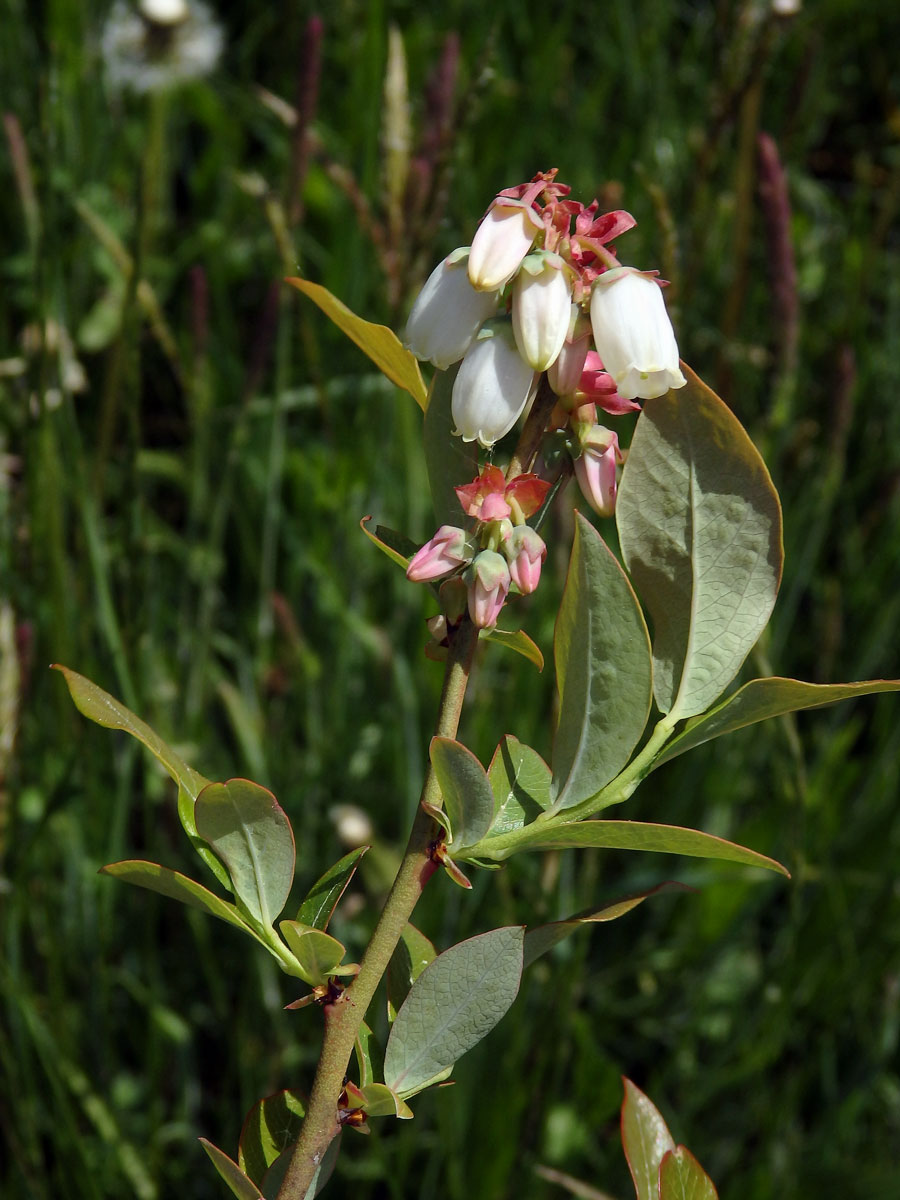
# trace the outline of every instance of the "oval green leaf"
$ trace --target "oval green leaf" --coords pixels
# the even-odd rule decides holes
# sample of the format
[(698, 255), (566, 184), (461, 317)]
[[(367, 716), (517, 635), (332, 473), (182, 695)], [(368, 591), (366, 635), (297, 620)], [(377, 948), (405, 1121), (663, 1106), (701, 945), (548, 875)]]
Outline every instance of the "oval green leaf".
[[(769, 869), (789, 877), (789, 872), (775, 860), (745, 847), (694, 829), (645, 822), (604, 820), (587, 820), (565, 824), (540, 822), (508, 840), (510, 844), (503, 846), (507, 838), (497, 839), (501, 858), (525, 850), (564, 848), (605, 848), (676, 854), (714, 860), (727, 861)], [(477, 856), (492, 858), (492, 841), (488, 838), (477, 847)]]
[(452, 833), (451, 844), (454, 852), (478, 842), (485, 836), (494, 816), (495, 802), (487, 774), (476, 756), (460, 743), (449, 738), (433, 737), (430, 747), (430, 757), (442, 794)]
[(404, 535), (381, 525), (376, 525), (374, 532), (368, 528), (368, 523), (372, 520), (372, 516), (365, 516), (360, 521), (360, 527), (369, 540), (381, 550), (388, 558), (405, 571), (412, 557), (419, 548), (413, 541)]
[(227, 872), (209, 848), (198, 835), (194, 819), (193, 808), (199, 792), (211, 782), (194, 770), (143, 721), (118, 700), (83, 676), (59, 663), (53, 666), (63, 675), (75, 705), (83, 715), (101, 726), (126, 732), (150, 750), (178, 786), (178, 812), (180, 821), (197, 853), (223, 886), (230, 888), (231, 884)]
[(734, 677), (768, 621), (777, 595), (783, 561), (780, 503), (765, 464), (745, 431), (724, 403), (684, 365), (688, 385), (646, 403), (636, 427), (617, 500), (616, 517), (624, 559), (640, 597), (649, 610), (654, 628), (654, 693), (660, 710), (680, 719), (708, 709)]
[(404, 1098), (419, 1089), (422, 1085), (447, 1071), (457, 1060), (490, 1032), (510, 1007), (518, 991), (522, 969), (524, 928), (519, 925), (497, 929), (461, 942), (437, 957), (422, 973), (410, 991), (393, 1024), (385, 1055), (385, 1083)]
[(385, 326), (372, 323), (360, 318), (325, 288), (304, 279), (294, 277), (284, 280), (311, 299), (339, 329), (359, 347), (389, 380), (412, 396), (421, 409), (426, 409), (427, 393), (418, 363), (414, 355), (402, 345), (394, 332)]
[(488, 641), (520, 654), (542, 671), (544, 666), (544, 658), (540, 649), (536, 644), (523, 630), (511, 631), (503, 630), (496, 627), (489, 629), (481, 630), (479, 634), (480, 639)]
[(667, 744), (654, 763), (654, 767), (703, 743), (738, 729), (791, 712), (823, 706), (828, 704), (869, 694), (900, 691), (900, 680), (873, 680), (842, 684), (813, 684), (784, 677), (770, 677), (750, 681), (711, 710), (688, 721), (684, 729)]
[(238, 1163), (241, 1169), (256, 1185), (261, 1186), (267, 1170), (283, 1151), (297, 1140), (306, 1110), (306, 1099), (295, 1091), (285, 1090), (258, 1101), (246, 1116), (240, 1137)]
[(300, 967), (301, 978), (314, 987), (325, 982), (331, 975), (355, 973), (356, 967), (340, 968), (346, 950), (341, 942), (321, 930), (301, 925), (296, 921), (284, 920), (279, 923), (279, 928), (288, 946)]
[(202, 1136), (199, 1140), (218, 1173), (238, 1200), (263, 1200), (262, 1194), (259, 1189), (247, 1176), (233, 1160)]
[(718, 1194), (712, 1182), (697, 1160), (685, 1146), (679, 1145), (664, 1155), (659, 1169), (658, 1190), (659, 1200), (718, 1200)]
[(294, 838), (288, 818), (270, 791), (248, 780), (233, 779), (223, 783), (210, 783), (200, 793), (194, 807), (194, 817), (198, 833), (209, 843), (228, 868), (235, 893), (251, 916), (269, 929), (286, 903), (293, 879), (295, 859)]
[(645, 1094), (627, 1078), (623, 1080), (625, 1092), (621, 1113), (621, 1132), (623, 1147), (635, 1188), (636, 1200), (659, 1200), (658, 1182), (660, 1165), (666, 1153), (675, 1149), (675, 1143), (661, 1114)]
[(467, 443), (453, 433), (454, 424), (451, 413), (452, 390), (458, 367), (454, 366), (446, 371), (436, 371), (431, 386), (423, 424), (423, 447), (437, 528), (445, 524), (461, 527), (466, 524), (467, 519), (454, 489), (471, 481), (478, 475), (477, 445), (473, 442)]
[(192, 879), (178, 872), (155, 863), (141, 860), (125, 860), (103, 866), (99, 872), (177, 900), (206, 912), (246, 931), (248, 927), (235, 906), (223, 900)]
[(338, 902), (356, 871), (359, 861), (370, 847), (362, 846), (351, 851), (327, 870), (312, 887), (300, 906), (296, 919), (301, 924), (322, 930), (326, 930)]
[(576, 513), (576, 528), (566, 585), (556, 625), (554, 649), (559, 695), (559, 718), (552, 754), (554, 811), (569, 808), (593, 796), (620, 771), (627, 762), (644, 729), (653, 695), (650, 639), (639, 604), (619, 564), (591, 524)]
[(488, 769), (488, 778), (495, 797), (495, 815), (487, 837), (494, 837), (529, 824), (550, 805), (551, 771), (537, 752), (511, 735), (506, 735), (498, 745)]
[(432, 942), (411, 923), (407, 923), (395, 948), (388, 966), (386, 978), (388, 1021), (393, 1022), (399, 1009), (405, 1000), (413, 984), (428, 964), (436, 958), (436, 950)]

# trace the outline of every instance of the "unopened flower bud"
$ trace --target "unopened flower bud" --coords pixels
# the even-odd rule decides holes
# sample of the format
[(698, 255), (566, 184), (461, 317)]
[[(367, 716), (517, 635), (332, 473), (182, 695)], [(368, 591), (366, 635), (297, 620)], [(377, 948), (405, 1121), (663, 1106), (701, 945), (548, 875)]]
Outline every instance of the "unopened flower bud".
[(513, 284), (512, 308), (513, 328), (519, 353), (535, 371), (545, 371), (555, 362), (565, 341), (569, 326), (571, 307), (571, 288), (563, 261), (558, 255), (536, 250), (525, 258)]
[(474, 624), (481, 628), (490, 628), (495, 625), (505, 602), (510, 586), (510, 572), (505, 558), (499, 553), (487, 550), (478, 555), (466, 573), (468, 588), (468, 604), (469, 614)]
[(419, 360), (431, 362), (436, 368), (445, 369), (463, 358), (484, 322), (497, 312), (497, 292), (476, 291), (472, 286), (467, 271), (467, 251), (456, 250), (438, 265), (429, 277), (413, 305), (405, 330), (405, 344)]
[(617, 489), (616, 472), (617, 463), (621, 460), (617, 434), (597, 424), (587, 437), (581, 456), (575, 460), (574, 467), (577, 480), (583, 495), (592, 508), (601, 516), (612, 516), (615, 510)]
[(614, 379), (619, 394), (626, 399), (662, 397), (670, 388), (684, 387), (686, 381), (680, 370), (677, 345), (659, 285), (654, 278), (630, 268), (615, 268), (599, 276), (592, 285), (590, 309), (595, 345), (605, 368)]
[(561, 397), (569, 396), (577, 389), (583, 370), (590, 343), (591, 328), (579, 305), (571, 304), (569, 326), (565, 340), (557, 357), (548, 370), (548, 381), (555, 394)]
[(593, 430), (597, 425), (597, 416), (596, 405), (589, 401), (572, 410), (569, 417), (569, 421), (573, 432), (579, 444), (583, 448)]
[(493, 322), (482, 330), (464, 358), (453, 386), (451, 409), (456, 431), (466, 441), (478, 440), (481, 445), (490, 447), (510, 430), (533, 397), (537, 382), (537, 374), (522, 359), (517, 352), (508, 322)]
[(524, 206), (513, 201), (503, 200), (494, 203), (479, 225), (471, 246), (468, 263), (468, 274), (473, 287), (481, 291), (496, 291), (503, 287), (516, 273), (542, 227), (540, 220), (530, 205)]
[(407, 567), (407, 577), (414, 582), (427, 582), (441, 577), (470, 560), (471, 556), (465, 531), (457, 527), (443, 525), (434, 536), (417, 551)]
[(546, 556), (546, 545), (534, 529), (526, 525), (521, 525), (514, 528), (502, 544), (503, 553), (508, 562), (511, 581), (523, 594), (529, 594), (537, 588), (540, 578), (542, 564)]

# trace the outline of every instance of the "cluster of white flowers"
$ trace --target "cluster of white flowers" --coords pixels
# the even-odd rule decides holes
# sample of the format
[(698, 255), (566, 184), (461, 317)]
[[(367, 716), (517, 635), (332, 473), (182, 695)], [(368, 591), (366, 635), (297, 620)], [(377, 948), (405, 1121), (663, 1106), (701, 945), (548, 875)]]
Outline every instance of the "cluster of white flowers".
[[(418, 358), (443, 370), (462, 360), (453, 388), (452, 411), (457, 433), (488, 448), (511, 429), (532, 400), (542, 371), (568, 410), (594, 399), (608, 412), (620, 413), (634, 407), (635, 398), (652, 399), (686, 383), (679, 366), (677, 345), (656, 276), (620, 264), (607, 244), (635, 223), (626, 212), (597, 215), (597, 203), (586, 207), (566, 198), (569, 189), (555, 182), (555, 171), (498, 194), (483, 219), (470, 246), (456, 250), (435, 268), (413, 306), (406, 329), (406, 344)], [(593, 388), (581, 384), (589, 352), (603, 360), (591, 370)]]

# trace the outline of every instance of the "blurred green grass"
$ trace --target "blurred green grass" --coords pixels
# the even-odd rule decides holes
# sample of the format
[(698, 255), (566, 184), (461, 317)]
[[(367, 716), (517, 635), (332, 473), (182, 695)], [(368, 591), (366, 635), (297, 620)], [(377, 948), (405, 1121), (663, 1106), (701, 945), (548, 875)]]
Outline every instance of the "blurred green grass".
[[(417, 279), (389, 280), (342, 182), (349, 170), (376, 214), (384, 201), (382, 95), (391, 21), (404, 35), (414, 123), (448, 34), (459, 37), (459, 78), (447, 193), (422, 270), (469, 236), (492, 193), (554, 164), (579, 196), (629, 208), (640, 222), (619, 248), (626, 259), (668, 274), (682, 354), (729, 402), (763, 448), (785, 505), (787, 568), (780, 602), (751, 669), (826, 681), (898, 674), (900, 345), (900, 104), (888, 6), (829, 0), (779, 21), (761, 3), (616, 0), (594, 15), (577, 5), (334, 3), (324, 15), (321, 87), (300, 223), (280, 229), (277, 203), (291, 199), (292, 134), (259, 90), (295, 102), (311, 7), (233, 2), (222, 10), (227, 46), (218, 72), (158, 99), (110, 93), (98, 52), (107, 3), (7, 1), (0, 50), (8, 142), (0, 158), (0, 512), (0, 707), (18, 735), (0, 763), (0, 1119), (3, 1193), (43, 1197), (221, 1195), (195, 1139), (202, 1133), (233, 1153), (243, 1113), (263, 1093), (309, 1083), (317, 1052), (316, 1018), (284, 1013), (285, 980), (225, 927), (95, 875), (106, 860), (138, 854), (191, 870), (167, 783), (134, 748), (81, 719), (46, 664), (62, 660), (124, 698), (209, 777), (248, 774), (274, 789), (296, 826), (301, 886), (341, 853), (327, 810), (352, 801), (372, 815), (382, 854), (364, 879), (372, 905), (338, 930), (358, 950), (416, 800), (441, 671), (421, 658), (428, 603), (359, 533), (363, 514), (422, 538), (430, 532), (416, 410), (370, 374), (365, 359), (279, 278), (300, 268), (366, 317), (398, 324)], [(346, 1140), (334, 1192), (380, 1197), (559, 1195), (531, 1169), (546, 1161), (624, 1198), (630, 1191), (614, 1128), (623, 1071), (651, 1095), (731, 1200), (895, 1196), (900, 1113), (896, 807), (900, 742), (895, 700), (887, 696), (778, 722), (703, 748), (653, 775), (623, 815), (681, 822), (743, 840), (789, 864), (791, 884), (693, 863), (583, 854), (516, 860), (499, 876), (479, 877), (471, 896), (437, 883), (418, 920), (440, 946), (492, 925), (564, 915), (604, 897), (674, 876), (699, 888), (697, 895), (661, 898), (535, 967), (510, 1017), (458, 1067), (456, 1088), (422, 1096), (414, 1124)], [(553, 679), (498, 653), (481, 663), (462, 734), (485, 761), (506, 730), (549, 753)], [(773, 136), (788, 174), (799, 321), (792, 355), (777, 292), (786, 272), (757, 190), (756, 131)], [(560, 515), (545, 585), (520, 614), (548, 656), (569, 528)]]

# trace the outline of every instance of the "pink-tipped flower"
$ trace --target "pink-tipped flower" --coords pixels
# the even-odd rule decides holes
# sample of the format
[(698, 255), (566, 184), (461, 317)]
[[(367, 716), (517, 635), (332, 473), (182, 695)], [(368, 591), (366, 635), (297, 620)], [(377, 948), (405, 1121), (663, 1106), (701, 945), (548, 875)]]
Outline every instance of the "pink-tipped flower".
[(586, 500), (600, 516), (612, 516), (615, 510), (617, 488), (616, 469), (622, 458), (616, 433), (597, 424), (587, 436), (581, 456), (575, 460), (574, 467), (579, 486)]
[(504, 557), (497, 552), (485, 550), (477, 556), (466, 573), (468, 588), (468, 604), (469, 614), (474, 624), (480, 628), (492, 628), (496, 623), (507, 597), (510, 585), (510, 570)]
[(526, 256), (513, 284), (512, 307), (513, 328), (517, 347), (524, 360), (536, 371), (545, 371), (555, 362), (565, 341), (569, 327), (571, 310), (571, 289), (569, 275), (562, 258), (557, 254), (544, 251), (534, 251)]
[(489, 448), (510, 430), (533, 397), (537, 382), (537, 374), (522, 359), (516, 349), (508, 322), (492, 322), (483, 328), (463, 359), (453, 386), (451, 409), (456, 432), (466, 441), (478, 440), (482, 446)]
[(579, 305), (571, 304), (568, 330), (563, 344), (557, 357), (548, 370), (548, 381), (556, 396), (564, 397), (572, 395), (579, 386), (590, 344), (591, 328)]
[(652, 276), (627, 267), (609, 270), (594, 280), (591, 291), (591, 319), (596, 347), (606, 369), (614, 379), (619, 394), (626, 399), (660, 397), (670, 389), (684, 386), (686, 381), (680, 370), (677, 345), (658, 282)]
[(531, 205), (513, 199), (497, 198), (492, 205), (478, 227), (470, 249), (468, 264), (469, 277), (473, 287), (480, 291), (494, 292), (500, 289), (513, 277), (544, 225)]
[(526, 525), (521, 525), (514, 528), (502, 543), (503, 553), (508, 562), (511, 581), (523, 594), (530, 594), (537, 588), (540, 578), (542, 564), (546, 556), (546, 545), (534, 529)]
[(455, 251), (440, 263), (429, 277), (418, 296), (410, 313), (405, 332), (405, 344), (419, 360), (431, 362), (436, 368), (445, 369), (463, 358), (484, 322), (496, 313), (498, 301), (496, 292), (476, 291), (471, 285), (467, 270), (467, 250)]
[(519, 474), (507, 483), (503, 471), (490, 464), (473, 482), (454, 488), (465, 513), (483, 522), (508, 519), (516, 508), (516, 519), (522, 521), (536, 512), (543, 502), (551, 484), (532, 473)]
[(464, 530), (448, 525), (443, 525), (434, 536), (417, 551), (407, 567), (407, 577), (414, 582), (428, 582), (442, 577), (471, 559), (471, 552)]

